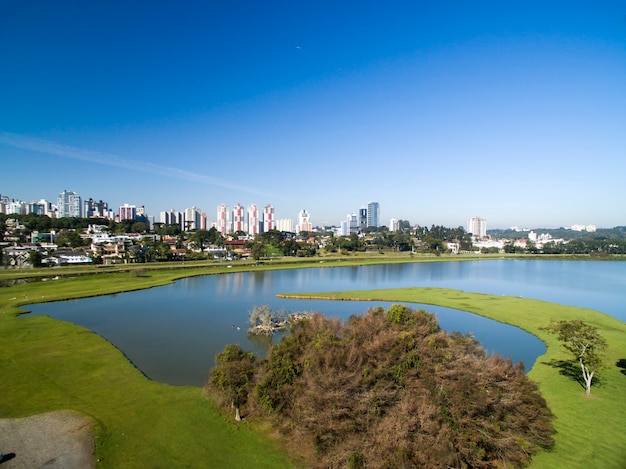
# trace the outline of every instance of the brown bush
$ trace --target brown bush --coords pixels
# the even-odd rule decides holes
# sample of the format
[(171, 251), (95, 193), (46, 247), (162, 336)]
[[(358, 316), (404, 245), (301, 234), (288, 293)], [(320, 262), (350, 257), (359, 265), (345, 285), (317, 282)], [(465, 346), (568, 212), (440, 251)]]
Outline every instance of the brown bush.
[(424, 311), (414, 311), (404, 306), (394, 305), (387, 311), (377, 308), (362, 316), (353, 316), (344, 324), (318, 314), (298, 324), (289, 336), (271, 350), (267, 360), (256, 362), (255, 391), (250, 398), (251, 406), (281, 427), (290, 441), (305, 442), (315, 450), (314, 467), (438, 468), (459, 467), (492, 468), (525, 466), (538, 448), (552, 446), (552, 415), (534, 383), (525, 376), (523, 368), (499, 357), (489, 357), (472, 337), (440, 330), (435, 317)]

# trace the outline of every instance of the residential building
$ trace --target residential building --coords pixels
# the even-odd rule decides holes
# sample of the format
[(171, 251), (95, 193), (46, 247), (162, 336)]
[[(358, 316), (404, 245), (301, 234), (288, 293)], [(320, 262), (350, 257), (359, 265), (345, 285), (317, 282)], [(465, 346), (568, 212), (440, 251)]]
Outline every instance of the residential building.
[(368, 226), (367, 221), (367, 208), (362, 206), (359, 210), (358, 215), (358, 220), (359, 228), (361, 231)]
[(310, 214), (305, 210), (299, 211), (298, 219), (298, 223), (296, 227), (296, 233), (304, 232), (308, 232), (312, 231), (312, 225), (310, 221)]
[(184, 213), (184, 223), (186, 231), (190, 231), (200, 229), (202, 224), (202, 214), (201, 210), (194, 206), (190, 207), (192, 208), (187, 208)]
[(276, 229), (276, 223), (274, 211), (274, 207), (269, 204), (263, 208), (262, 231), (265, 232)]
[(137, 213), (137, 208), (133, 205), (125, 204), (118, 208), (118, 215), (117, 217), (119, 221), (128, 220), (135, 220)]
[(82, 217), (82, 206), (81, 197), (76, 192), (65, 190), (59, 194), (57, 201), (57, 218), (72, 217)]
[(276, 229), (283, 232), (294, 232), (293, 221), (292, 219), (288, 218), (281, 218), (283, 219), (278, 219), (276, 225)]
[(238, 203), (233, 206), (232, 213), (232, 232), (247, 232), (246, 220), (246, 216), (244, 208), (241, 204)]
[(367, 206), (367, 227), (379, 227), (379, 220), (380, 210), (379, 203), (370, 201)]
[(353, 233), (358, 233), (360, 229), (360, 225), (358, 216), (354, 213), (348, 214), (345, 220), (341, 222), (340, 229), (340, 234), (343, 236), (347, 236)]
[(467, 232), (471, 234), (476, 238), (481, 239), (486, 238), (487, 234), (487, 227), (486, 220), (482, 218), (478, 217), (474, 217), (467, 220)]
[(90, 199), (84, 201), (83, 208), (83, 213), (86, 218), (112, 218), (109, 210), (108, 203), (101, 200), (96, 202), (93, 198), (88, 198)]
[(395, 219), (396, 218), (391, 218), (389, 224), (389, 231), (397, 231), (400, 229), (400, 225), (399, 220)]
[(224, 204), (220, 204), (217, 209), (217, 217), (216, 228), (223, 236), (231, 231), (229, 222), (229, 218), (228, 207)]
[(251, 204), (247, 210), (247, 230), (248, 234), (253, 236), (259, 233), (261, 225), (261, 220), (262, 216), (255, 204)]
[(20, 215), (27, 214), (24, 203), (20, 201), (11, 201), (6, 204), (5, 205), (5, 213), (8, 214), (13, 214)]
[(166, 211), (160, 212), (160, 222), (166, 225), (178, 225), (183, 231), (184, 227), (184, 214), (177, 211), (173, 209), (170, 211)]

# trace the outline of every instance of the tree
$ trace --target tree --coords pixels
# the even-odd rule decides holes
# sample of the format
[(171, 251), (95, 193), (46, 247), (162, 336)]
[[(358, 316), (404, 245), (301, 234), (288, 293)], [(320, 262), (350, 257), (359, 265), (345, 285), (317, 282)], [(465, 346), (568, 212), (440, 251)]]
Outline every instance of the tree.
[(251, 256), (253, 260), (260, 260), (260, 259), (263, 255), (265, 251), (265, 246), (263, 243), (255, 241), (255, 242), (248, 243), (248, 245), (250, 252), (250, 256)]
[(581, 320), (576, 320), (566, 321), (562, 320), (551, 324), (543, 329), (557, 336), (558, 340), (562, 342), (563, 347), (569, 352), (571, 357), (580, 364), (582, 376), (584, 381), (587, 396), (590, 396), (590, 390), (595, 372), (603, 366), (603, 352), (607, 346), (605, 339), (600, 334), (598, 329), (588, 324)]
[(204, 229), (198, 229), (189, 237), (189, 240), (198, 250), (202, 251), (206, 245), (210, 242), (211, 234), (208, 230)]
[(224, 351), (218, 354), (216, 358), (216, 366), (211, 373), (210, 383), (224, 392), (231, 402), (231, 406), (235, 409), (235, 418), (237, 421), (241, 420), (240, 407), (246, 403), (248, 394), (252, 386), (253, 381), (255, 358), (253, 352), (246, 352), (238, 345), (234, 344), (230, 344), (225, 347)]
[(56, 243), (60, 246), (68, 246), (74, 248), (78, 247), (83, 245), (83, 241), (79, 233), (74, 230), (63, 230), (56, 235)]
[(33, 267), (41, 267), (42, 263), (43, 257), (40, 251), (36, 250), (31, 250), (31, 251), (29, 255), (29, 261)]

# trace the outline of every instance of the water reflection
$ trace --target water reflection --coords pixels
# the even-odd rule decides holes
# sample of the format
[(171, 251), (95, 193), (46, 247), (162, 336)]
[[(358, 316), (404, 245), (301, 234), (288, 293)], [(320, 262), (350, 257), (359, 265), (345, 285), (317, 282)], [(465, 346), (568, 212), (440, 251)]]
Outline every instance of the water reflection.
[[(521, 296), (586, 307), (606, 312), (624, 320), (623, 306), (626, 302), (626, 263), (611, 262), (523, 261), (459, 262), (405, 264), (238, 273), (189, 278), (158, 288), (88, 299), (28, 306), (36, 314), (45, 314), (82, 325), (101, 335), (116, 345), (150, 378), (173, 384), (203, 385), (216, 356), (227, 343), (235, 343), (262, 356), (267, 345), (263, 340), (246, 336), (248, 312), (256, 305), (267, 304), (274, 308), (290, 311), (312, 310), (322, 312), (328, 316), (346, 319), (352, 314), (361, 314), (374, 306), (389, 307), (385, 302), (366, 302), (302, 301), (276, 298), (276, 293), (355, 290), (376, 288), (425, 287), (443, 287), (485, 293)], [(529, 370), (538, 355), (544, 353), (543, 344), (532, 336), (518, 329), (467, 313), (431, 306), (422, 306), (428, 311), (435, 312), (442, 327), (447, 330), (473, 334), (487, 350), (524, 362)]]

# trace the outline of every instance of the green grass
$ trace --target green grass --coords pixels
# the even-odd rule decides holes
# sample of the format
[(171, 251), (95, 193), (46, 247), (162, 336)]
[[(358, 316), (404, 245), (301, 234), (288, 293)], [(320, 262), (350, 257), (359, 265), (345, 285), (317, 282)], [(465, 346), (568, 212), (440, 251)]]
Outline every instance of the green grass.
[[(150, 381), (131, 365), (119, 350), (89, 330), (43, 316), (16, 316), (24, 311), (18, 306), (32, 303), (84, 297), (158, 286), (188, 276), (249, 270), (339, 266), (412, 261), (409, 256), (376, 255), (379, 257), (351, 256), (292, 261), (272, 260), (259, 267), (252, 263), (206, 263), (164, 264), (116, 267), (108, 269), (89, 267), (0, 272), (0, 280), (61, 275), (60, 279), (0, 288), (0, 363), (3, 369), (0, 384), (0, 417), (22, 417), (53, 410), (73, 409), (91, 416), (96, 422), (96, 458), (101, 460), (97, 467), (257, 467), (280, 468), (297, 466), (266, 433), (252, 423), (236, 424), (230, 416), (224, 416), (200, 388), (171, 386)], [(626, 411), (626, 377), (615, 364), (626, 357), (626, 327), (624, 323), (595, 311), (518, 298), (483, 295), (441, 289), (402, 289), (380, 291), (329, 293), (328, 297), (436, 304), (473, 312), (520, 327), (536, 335), (548, 345), (548, 351), (531, 370), (530, 376), (537, 381), (556, 416), (557, 442), (554, 450), (536, 455), (532, 468), (571, 468), (592, 466), (605, 468), (622, 467), (626, 457), (626, 439), (620, 431)], [(609, 344), (608, 363), (612, 366), (600, 374), (600, 385), (592, 387), (592, 398), (586, 399), (583, 388), (548, 364), (550, 360), (564, 358), (554, 338), (537, 329), (552, 319), (582, 318), (601, 329)], [(452, 257), (419, 259), (428, 261), (459, 260)]]
[[(541, 452), (533, 458), (532, 468), (576, 468), (599, 467), (606, 469), (624, 467), (626, 460), (626, 436), (622, 431), (626, 414), (626, 377), (623, 366), (619, 368), (618, 361), (626, 359), (626, 324), (610, 316), (596, 311), (523, 298), (487, 295), (446, 289), (424, 288), (397, 289), (287, 295), (283, 296), (332, 299), (371, 300), (419, 303), (437, 305), (471, 312), (516, 326), (540, 338), (547, 345), (547, 352), (539, 358), (529, 373), (530, 377), (539, 383), (541, 391), (556, 417), (554, 424), (557, 431), (554, 450)], [(609, 343), (606, 358), (607, 368), (599, 373), (590, 398), (586, 397), (583, 387), (571, 378), (562, 375), (552, 363), (568, 358), (557, 339), (540, 329), (552, 320), (581, 319), (598, 328)]]
[(74, 409), (91, 416), (96, 422), (96, 458), (100, 460), (98, 467), (108, 468), (209, 467), (270, 467), (294, 467), (280, 447), (250, 425), (237, 425), (230, 416), (224, 416), (204, 394), (201, 388), (172, 386), (148, 380), (126, 360), (122, 353), (105, 340), (86, 329), (44, 316), (15, 318), (4, 315), (0, 320), (0, 360), (2, 367), (0, 417), (21, 417), (57, 409)]

